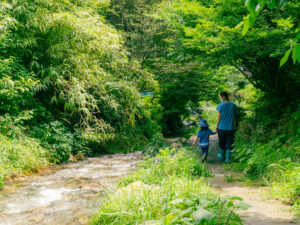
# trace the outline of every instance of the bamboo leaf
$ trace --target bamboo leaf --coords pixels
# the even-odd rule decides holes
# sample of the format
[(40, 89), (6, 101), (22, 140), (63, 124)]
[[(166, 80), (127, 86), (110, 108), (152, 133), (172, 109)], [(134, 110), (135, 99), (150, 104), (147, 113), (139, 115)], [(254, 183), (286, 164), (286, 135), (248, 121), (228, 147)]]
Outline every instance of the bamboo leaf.
[(293, 49), (292, 56), (294, 64), (296, 64), (298, 62), (299, 64), (300, 60), (300, 44), (296, 44)]
[(292, 50), (293, 49), (288, 49), (290, 50), (287, 50), (284, 56), (280, 61), (280, 67), (282, 67), (287, 61)]
[(249, 23), (249, 18), (245, 20), (243, 26), (242, 35), (245, 36), (249, 29), (250, 28)]

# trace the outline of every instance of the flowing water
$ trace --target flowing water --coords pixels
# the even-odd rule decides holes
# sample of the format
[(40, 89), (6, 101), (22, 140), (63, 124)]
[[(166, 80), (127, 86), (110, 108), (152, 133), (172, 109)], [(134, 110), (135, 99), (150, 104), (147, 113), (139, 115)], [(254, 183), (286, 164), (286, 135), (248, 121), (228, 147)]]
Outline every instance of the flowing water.
[(4, 190), (0, 191), (0, 225), (27, 225), (36, 224), (40, 225), (44, 224), (51, 225), (79, 225), (88, 224), (90, 218), (96, 211), (102, 202), (105, 191), (112, 189), (115, 187), (119, 179), (127, 175), (134, 170), (138, 161), (141, 160), (142, 155), (139, 153), (132, 153), (128, 154), (121, 154), (109, 155), (98, 158), (90, 158), (80, 162), (67, 164), (63, 165), (46, 176), (33, 176), (21, 181), (14, 182), (5, 186)]

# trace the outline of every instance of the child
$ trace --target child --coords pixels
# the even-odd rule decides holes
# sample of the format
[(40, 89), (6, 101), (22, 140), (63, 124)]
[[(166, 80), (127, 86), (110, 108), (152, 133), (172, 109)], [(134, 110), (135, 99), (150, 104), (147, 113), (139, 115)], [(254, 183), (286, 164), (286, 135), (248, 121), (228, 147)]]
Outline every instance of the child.
[(194, 141), (193, 144), (194, 146), (199, 139), (199, 146), (202, 150), (202, 162), (207, 161), (208, 150), (209, 144), (209, 136), (212, 135), (216, 134), (216, 132), (214, 132), (208, 128), (210, 126), (206, 123), (208, 122), (204, 119), (203, 118), (200, 122), (199, 126), (202, 128), (197, 132), (197, 137)]

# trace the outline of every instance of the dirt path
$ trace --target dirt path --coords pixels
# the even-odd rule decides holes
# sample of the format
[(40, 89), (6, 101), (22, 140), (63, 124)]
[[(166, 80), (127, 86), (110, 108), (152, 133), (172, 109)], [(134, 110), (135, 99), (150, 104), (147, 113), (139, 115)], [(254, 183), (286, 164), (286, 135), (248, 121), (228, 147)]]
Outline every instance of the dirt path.
[(227, 182), (225, 175), (230, 176), (232, 172), (226, 170), (222, 167), (223, 163), (217, 158), (218, 146), (218, 140), (216, 136), (212, 136), (210, 140), (210, 149), (208, 159), (208, 166), (214, 175), (214, 176), (210, 181), (212, 186), (216, 188), (220, 195), (232, 195), (242, 197), (246, 203), (250, 204), (252, 207), (246, 211), (242, 211), (239, 213), (243, 218), (245, 220), (244, 225), (279, 225), (296, 224), (300, 224), (299, 221), (297, 223), (295, 217), (290, 211), (291, 207), (282, 204), (276, 201), (272, 200), (268, 200), (260, 193), (266, 192), (268, 189), (261, 187), (247, 187), (242, 185), (242, 183), (234, 182)]

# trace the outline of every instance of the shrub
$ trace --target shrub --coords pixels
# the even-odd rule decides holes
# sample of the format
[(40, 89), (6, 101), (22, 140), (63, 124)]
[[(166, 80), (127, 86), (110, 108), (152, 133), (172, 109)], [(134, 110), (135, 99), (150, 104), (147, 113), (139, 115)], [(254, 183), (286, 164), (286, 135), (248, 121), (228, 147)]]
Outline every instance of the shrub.
[(120, 188), (115, 192), (108, 193), (105, 201), (98, 212), (92, 219), (91, 224), (118, 224), (122, 225), (131, 224), (148, 224), (148, 223), (160, 225), (177, 224), (241, 224), (241, 220), (238, 215), (234, 213), (234, 209), (243, 208), (248, 208), (247, 204), (235, 202), (242, 200), (237, 197), (228, 197), (221, 198), (216, 196), (201, 176), (209, 176), (207, 170), (199, 161), (195, 152), (191, 149), (181, 149), (177, 151), (175, 149), (167, 148), (159, 151), (159, 154), (155, 158), (151, 158), (142, 163), (139, 170), (127, 178), (120, 182)]
[(144, 153), (150, 156), (150, 157), (154, 157), (158, 153), (161, 148), (166, 147), (167, 144), (166, 143), (161, 133), (156, 133), (151, 139), (148, 145), (144, 150), (143, 153)]
[(73, 136), (70, 132), (61, 122), (57, 121), (53, 121), (48, 124), (44, 123), (34, 127), (32, 133), (32, 135), (39, 139), (43, 147), (49, 150), (51, 161), (55, 163), (63, 162), (67, 161), (72, 150), (72, 146)]
[(300, 148), (300, 131), (296, 124), (299, 124), (299, 113), (297, 112), (290, 115), (290, 118), (286, 118), (276, 121), (260, 121), (260, 119), (248, 119), (241, 123), (240, 129), (237, 133), (235, 141), (235, 148), (233, 155), (235, 162), (231, 167), (238, 167), (246, 174), (249, 179), (259, 181), (271, 187), (268, 196), (277, 199), (289, 204), (297, 205), (297, 199), (300, 193), (299, 188)]
[(198, 152), (193, 151), (192, 148), (182, 148), (178, 151), (174, 148), (164, 148), (166, 149), (161, 149), (155, 158), (151, 158), (141, 163), (140, 170), (133, 174), (129, 176), (125, 179), (120, 182), (121, 185), (125, 185), (129, 184), (134, 181), (139, 180), (146, 184), (159, 184), (165, 177), (170, 176), (187, 177), (185, 178), (195, 179), (201, 177), (209, 177), (210, 173), (204, 165), (199, 163), (199, 157)]
[(10, 138), (4, 135), (0, 134), (0, 143), (1, 141), (0, 150), (1, 154), (0, 155), (0, 188), (4, 183), (4, 178), (12, 177), (23, 174), (26, 174), (37, 171), (39, 167), (44, 166), (48, 164), (48, 159), (47, 161), (48, 156), (47, 151), (41, 147), (37, 140), (27, 137), (23, 135), (18, 138)]

